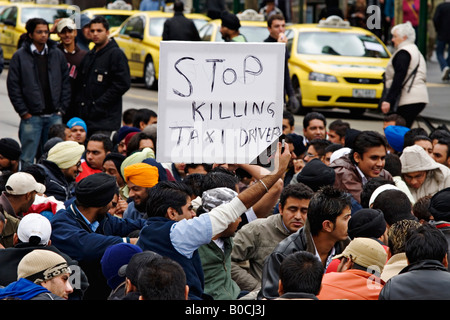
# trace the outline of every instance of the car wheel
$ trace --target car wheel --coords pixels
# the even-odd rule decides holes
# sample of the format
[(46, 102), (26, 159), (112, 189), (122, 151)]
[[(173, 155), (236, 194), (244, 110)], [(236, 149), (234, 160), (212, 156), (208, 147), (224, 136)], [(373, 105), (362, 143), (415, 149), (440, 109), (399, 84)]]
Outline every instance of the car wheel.
[(144, 83), (146, 88), (149, 89), (155, 89), (156, 87), (157, 80), (156, 79), (156, 74), (154, 65), (153, 61), (150, 57), (146, 59), (146, 60), (144, 68)]
[(365, 108), (351, 108), (350, 110), (350, 114), (356, 117), (362, 117), (366, 110)]
[(292, 85), (296, 96), (299, 102), (300, 103), (296, 106), (292, 104), (288, 103), (286, 105), (286, 109), (293, 114), (299, 114), (303, 112), (304, 110), (303, 106), (302, 108), (301, 91), (299, 81), (295, 76), (292, 81)]

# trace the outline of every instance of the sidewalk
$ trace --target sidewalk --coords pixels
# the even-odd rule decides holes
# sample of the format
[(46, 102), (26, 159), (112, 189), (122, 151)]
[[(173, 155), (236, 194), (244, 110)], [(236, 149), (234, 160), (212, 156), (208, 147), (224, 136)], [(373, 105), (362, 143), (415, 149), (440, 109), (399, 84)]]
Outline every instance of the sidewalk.
[(426, 117), (432, 121), (443, 122), (450, 122), (450, 82), (444, 83), (441, 79), (441, 71), (438, 63), (434, 52), (431, 59), (427, 61), (427, 83), (429, 98), (430, 102), (425, 109), (421, 114), (422, 116)]

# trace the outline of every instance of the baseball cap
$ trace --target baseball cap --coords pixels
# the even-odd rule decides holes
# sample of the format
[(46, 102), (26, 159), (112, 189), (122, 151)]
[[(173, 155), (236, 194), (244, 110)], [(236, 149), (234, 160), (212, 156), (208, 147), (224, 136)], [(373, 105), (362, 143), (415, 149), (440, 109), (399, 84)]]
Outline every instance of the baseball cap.
[(31, 237), (35, 236), (40, 239), (39, 244), (42, 245), (47, 245), (50, 239), (52, 230), (50, 221), (45, 217), (38, 213), (29, 213), (23, 217), (20, 221), (17, 232), (18, 237), (20, 241), (24, 243), (28, 243)]
[(63, 29), (67, 27), (68, 29), (72, 30), (76, 30), (77, 28), (75, 23), (72, 19), (68, 18), (64, 18), (60, 20), (57, 25), (57, 32), (60, 33), (61, 33)]
[(333, 259), (339, 259), (343, 257), (350, 258), (355, 263), (359, 265), (367, 268), (371, 267), (374, 270), (377, 266), (380, 273), (382, 271), (387, 260), (387, 255), (386, 251), (380, 243), (373, 239), (361, 237), (353, 239), (341, 254), (334, 256)]
[(23, 195), (29, 192), (35, 191), (38, 193), (43, 194), (46, 189), (44, 185), (40, 183), (36, 182), (35, 178), (31, 174), (24, 172), (17, 172), (12, 174), (8, 179), (5, 187), (8, 194), (15, 195)]

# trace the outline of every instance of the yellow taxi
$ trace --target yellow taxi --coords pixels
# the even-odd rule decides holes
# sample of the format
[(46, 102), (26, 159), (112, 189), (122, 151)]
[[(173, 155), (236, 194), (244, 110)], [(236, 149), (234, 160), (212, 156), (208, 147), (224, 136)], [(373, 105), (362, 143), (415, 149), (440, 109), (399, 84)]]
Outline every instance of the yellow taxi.
[[(159, 54), (160, 42), (162, 39), (162, 35), (164, 23), (167, 19), (173, 17), (173, 13), (158, 11), (142, 11), (131, 16), (124, 21), (114, 35), (114, 38), (119, 46), (123, 51), (128, 59), (131, 77), (143, 80), (146, 88), (151, 89), (156, 88), (157, 84), (159, 69)], [(197, 28), (210, 20), (207, 16), (199, 14), (185, 14), (186, 17), (192, 20), (196, 24)]]
[[(244, 35), (248, 42), (262, 42), (269, 36), (269, 32), (267, 26), (267, 22), (263, 20), (265, 16), (257, 14), (253, 9), (248, 9), (243, 12), (237, 15), (240, 21), (241, 26), (239, 32)], [(223, 42), (222, 36), (220, 32), (221, 23), (221, 19), (216, 19), (209, 22), (204, 26), (200, 29), (199, 33), (202, 41)]]
[(312, 107), (339, 108), (349, 109), (351, 113), (361, 114), (368, 109), (374, 109), (378, 107), (378, 103), (383, 89), (382, 77), (391, 55), (388, 49), (374, 34), (367, 30), (350, 26), (347, 22), (336, 16), (333, 16), (316, 24), (295, 24), (287, 27), (286, 35), (289, 40), (290, 52), (289, 66), (292, 83), (301, 103), (299, 108), (290, 112), (298, 113)]
[[(45, 19), (49, 24), (49, 28), (51, 28), (55, 20), (61, 18), (68, 17), (73, 13), (68, 5), (63, 4), (59, 5), (50, 5), (21, 2), (11, 2), (10, 4), (4, 7), (0, 13), (0, 46), (3, 48), (4, 60), (10, 60), (17, 49), (21, 46), (22, 42), (20, 38), (22, 34), (26, 33), (25, 26), (28, 19), (37, 17)], [(51, 36), (55, 40), (59, 40), (56, 34)]]
[(110, 26), (110, 32), (112, 33), (130, 16), (139, 12), (138, 10), (114, 9), (110, 9), (102, 7), (95, 8), (91, 8), (81, 11), (81, 14), (84, 14), (91, 19), (99, 16), (103, 16), (108, 22)]

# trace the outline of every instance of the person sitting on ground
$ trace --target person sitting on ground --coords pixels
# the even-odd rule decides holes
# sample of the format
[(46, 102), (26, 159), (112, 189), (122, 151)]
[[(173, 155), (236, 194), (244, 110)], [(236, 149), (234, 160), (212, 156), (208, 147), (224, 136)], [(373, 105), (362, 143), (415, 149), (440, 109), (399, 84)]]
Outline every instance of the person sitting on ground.
[(17, 269), (18, 279), (4, 288), (0, 288), (0, 299), (37, 300), (67, 300), (73, 289), (69, 281), (69, 277), (71, 274), (71, 270), (65, 259), (60, 255), (52, 251), (36, 249), (24, 256), (20, 262)]
[(359, 237), (353, 239), (341, 254), (335, 256), (332, 258), (341, 260), (337, 272), (326, 273), (323, 277), (322, 282), (322, 288), (318, 296), (318, 300), (333, 300), (337, 299), (354, 300), (377, 300), (380, 292), (384, 285), (384, 281), (381, 280), (380, 275), (387, 260), (387, 255), (386, 251), (378, 241), (369, 238)]
[(378, 300), (446, 300), (450, 299), (450, 292), (448, 288), (450, 284), (450, 274), (448, 271), (448, 243), (443, 233), (435, 226), (431, 224), (424, 224), (408, 233), (405, 245), (405, 251), (408, 262), (408, 266), (402, 270), (399, 274), (389, 279), (381, 291)]
[(280, 297), (275, 300), (296, 299), (307, 299), (318, 300), (317, 296), (319, 293), (322, 285), (323, 267), (320, 260), (312, 253), (305, 251), (300, 251), (291, 254), (286, 257), (280, 265), (279, 280), (279, 295)]
[(266, 259), (264, 263), (261, 284), (261, 289), (258, 294), (258, 299), (273, 299), (278, 297), (279, 266), (288, 254), (298, 251), (307, 251), (319, 256), (325, 272), (329, 265), (334, 254), (338, 254), (343, 251), (350, 241), (347, 231), (348, 227), (348, 222), (351, 216), (351, 195), (343, 191), (330, 186), (325, 186), (315, 193), (311, 199), (308, 208), (306, 224), (296, 232), (281, 241), (270, 255)]
[(434, 161), (432, 157), (428, 155), (424, 149), (417, 145), (412, 145), (404, 149), (400, 158), (402, 165), (402, 177), (409, 189), (415, 201), (424, 196), (433, 195), (439, 191), (448, 187), (450, 187), (450, 168)]
[(381, 274), (381, 279), (386, 282), (391, 278), (396, 275), (400, 273), (408, 264), (405, 252), (405, 247), (406, 237), (409, 230), (413, 228), (416, 229), (422, 225), (417, 221), (404, 219), (406, 220), (401, 220), (391, 225), (388, 231), (388, 245), (389, 249), (388, 254), (388, 260)]
[(335, 170), (336, 178), (334, 186), (342, 189), (352, 194), (355, 200), (360, 203), (360, 195), (363, 187), (371, 178), (380, 177), (388, 180), (392, 180), (392, 176), (384, 168), (387, 144), (386, 138), (378, 132), (372, 131), (363, 131), (357, 135), (353, 143), (352, 152), (348, 155), (335, 160), (329, 165)]

